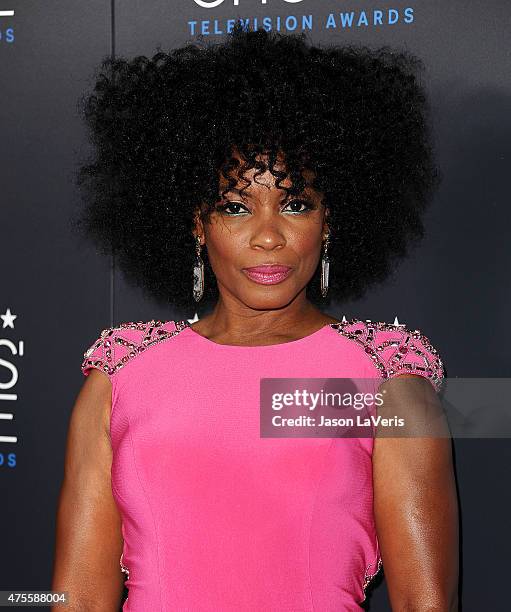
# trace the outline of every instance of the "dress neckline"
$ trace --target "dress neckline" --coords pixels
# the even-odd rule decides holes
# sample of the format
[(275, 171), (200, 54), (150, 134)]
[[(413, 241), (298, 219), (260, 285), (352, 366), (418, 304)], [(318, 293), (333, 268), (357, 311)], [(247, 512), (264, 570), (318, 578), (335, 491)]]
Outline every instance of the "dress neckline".
[(295, 346), (300, 345), (309, 341), (324, 333), (329, 328), (333, 328), (339, 325), (339, 322), (327, 323), (312, 333), (300, 338), (293, 340), (277, 343), (265, 345), (244, 345), (222, 344), (211, 340), (200, 334), (192, 328), (190, 323), (186, 320), (182, 320), (181, 324), (184, 328), (183, 332), (187, 332), (205, 343), (221, 349), (239, 349), (244, 350), (251, 349), (256, 350), (277, 348), (278, 347)]

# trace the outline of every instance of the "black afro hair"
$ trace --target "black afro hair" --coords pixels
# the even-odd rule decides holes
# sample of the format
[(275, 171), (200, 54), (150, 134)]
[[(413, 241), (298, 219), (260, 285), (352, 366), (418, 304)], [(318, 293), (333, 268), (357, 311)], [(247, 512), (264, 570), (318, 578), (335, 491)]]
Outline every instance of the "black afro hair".
[[(423, 236), (423, 215), (441, 175), (434, 164), (429, 124), (429, 104), (419, 77), (424, 64), (408, 51), (352, 45), (325, 47), (309, 45), (304, 34), (285, 35), (260, 29), (254, 31), (237, 24), (222, 43), (195, 43), (148, 57), (104, 59), (94, 76), (94, 90), (80, 98), (80, 109), (85, 118), (93, 146), (93, 157), (80, 166), (76, 176), (85, 200), (75, 225), (105, 253), (112, 253), (125, 278), (158, 301), (189, 314), (197, 308), (192, 292), (192, 275), (194, 255), (193, 214), (199, 203), (211, 210), (219, 198), (219, 171), (225, 176), (237, 166), (232, 156), (234, 146), (246, 162), (237, 171), (266, 167), (255, 159), (261, 153), (268, 154), (269, 170), (281, 179), (285, 176), (272, 168), (279, 152), (283, 152), (294, 194), (303, 190), (302, 168), (311, 168), (316, 176), (313, 186), (324, 194), (323, 204), (329, 209), (331, 271), (328, 299), (320, 297), (320, 265), (307, 286), (307, 298), (316, 305), (361, 298), (370, 286), (383, 281)], [(205, 264), (205, 292), (201, 305), (213, 305), (218, 297), (218, 290), (205, 248), (202, 253)]]

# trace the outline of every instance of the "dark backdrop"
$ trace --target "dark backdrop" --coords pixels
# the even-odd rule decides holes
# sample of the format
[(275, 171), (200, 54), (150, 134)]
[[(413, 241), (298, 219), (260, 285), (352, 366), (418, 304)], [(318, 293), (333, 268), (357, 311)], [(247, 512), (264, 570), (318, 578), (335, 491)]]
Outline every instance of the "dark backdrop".
[[(15, 10), (14, 16), (0, 16), (1, 207), (0, 212), (0, 314), (15, 314), (14, 320), (0, 318), (0, 467), (2, 543), (0, 589), (41, 590), (50, 588), (56, 502), (62, 476), (65, 438), (71, 407), (83, 379), (80, 369), (83, 353), (103, 328), (124, 321), (173, 318), (172, 307), (156, 306), (127, 284), (112, 263), (75, 238), (69, 224), (80, 202), (72, 174), (89, 149), (77, 107), (79, 95), (91, 86), (93, 69), (105, 54), (153, 54), (158, 46), (169, 48), (194, 40), (198, 31), (225, 30), (227, 18), (281, 17), (283, 32), (287, 17), (296, 16), (300, 28), (302, 14), (312, 17), (311, 41), (323, 43), (361, 42), (371, 45), (404, 45), (424, 59), (427, 67), (426, 79), (433, 107), (436, 145), (444, 181), (427, 218), (427, 237), (392, 280), (360, 302), (338, 305), (331, 315), (400, 322), (423, 331), (441, 352), (449, 377), (506, 377), (510, 375), (509, 343), (510, 271), (508, 184), (511, 137), (511, 60), (508, 48), (511, 6), (507, 0), (419, 0), (387, 2), (350, 0), (296, 1), (262, 0), (226, 0), (215, 7), (200, 6), (195, 0), (157, 0), (110, 2), (68, 0), (64, 3), (5, 0), (0, 8)], [(507, 609), (506, 579), (510, 539), (508, 533), (510, 440), (455, 440), (455, 455), (462, 516), (462, 602), (465, 611)], [(389, 611), (384, 581), (372, 593), (371, 610)], [(339, 25), (339, 12), (354, 13), (352, 27), (325, 28), (326, 17), (331, 12)], [(373, 25), (374, 10), (382, 10), (382, 24)], [(194, 33), (189, 22), (197, 21)]]

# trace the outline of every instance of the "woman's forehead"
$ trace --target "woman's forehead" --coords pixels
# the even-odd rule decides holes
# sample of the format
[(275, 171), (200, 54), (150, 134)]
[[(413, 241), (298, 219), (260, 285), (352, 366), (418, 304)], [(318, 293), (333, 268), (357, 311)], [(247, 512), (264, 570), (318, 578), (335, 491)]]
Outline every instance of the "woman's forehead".
[[(274, 176), (267, 166), (263, 173), (260, 168), (253, 168), (247, 169), (240, 173), (238, 168), (230, 170), (227, 176), (233, 178), (236, 182), (234, 186), (230, 187), (228, 178), (220, 173), (220, 188), (225, 191), (228, 187), (231, 192), (237, 193), (241, 190), (247, 194), (265, 189), (292, 188), (292, 181), (289, 175), (279, 181), (279, 186), (277, 186), (277, 181), (279, 177)], [(315, 174), (310, 168), (304, 168), (301, 173), (306, 182), (306, 186), (311, 186)], [(282, 162), (276, 162), (273, 167), (274, 171), (282, 172), (286, 172), (286, 165)], [(267, 164), (267, 159), (261, 159)]]

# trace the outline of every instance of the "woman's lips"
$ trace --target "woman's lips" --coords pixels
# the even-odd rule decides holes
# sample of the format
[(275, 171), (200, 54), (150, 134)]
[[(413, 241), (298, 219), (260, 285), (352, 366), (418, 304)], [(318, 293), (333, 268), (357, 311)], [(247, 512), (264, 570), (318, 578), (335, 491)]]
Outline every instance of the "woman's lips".
[(259, 266), (242, 269), (250, 279), (261, 284), (276, 284), (281, 282), (288, 276), (292, 269), (289, 267), (281, 265), (267, 265), (263, 266)]

